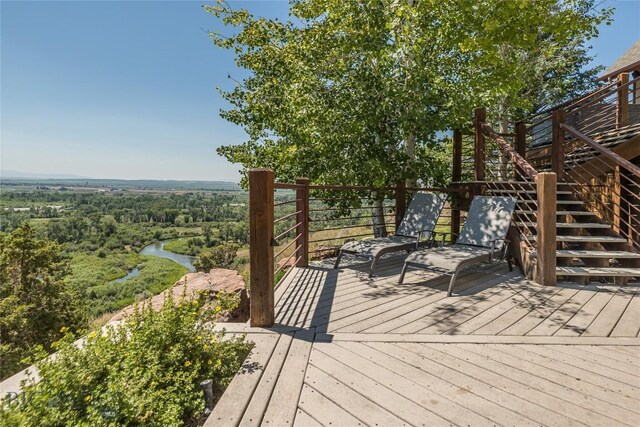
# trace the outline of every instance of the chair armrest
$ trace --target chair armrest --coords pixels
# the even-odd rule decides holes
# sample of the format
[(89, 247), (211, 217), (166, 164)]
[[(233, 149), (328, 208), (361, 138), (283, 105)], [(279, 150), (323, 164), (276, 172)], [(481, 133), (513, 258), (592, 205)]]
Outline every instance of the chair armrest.
[(436, 237), (437, 235), (441, 235), (442, 237), (441, 242), (441, 246), (444, 246), (445, 240), (447, 235), (450, 235), (453, 242), (455, 236), (456, 239), (458, 237), (458, 233), (436, 231), (435, 231), (433, 233), (434, 238), (433, 239), (435, 244)]
[(430, 234), (429, 239), (430, 240), (434, 239), (433, 238), (433, 229), (421, 229), (423, 230), (418, 230), (416, 238), (416, 249), (418, 249), (420, 243), (423, 236), (423, 235), (428, 234)]

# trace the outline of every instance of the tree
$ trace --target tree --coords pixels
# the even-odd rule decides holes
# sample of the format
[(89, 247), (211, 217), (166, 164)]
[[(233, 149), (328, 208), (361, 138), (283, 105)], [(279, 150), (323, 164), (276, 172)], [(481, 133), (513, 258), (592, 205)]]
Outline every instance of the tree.
[(197, 271), (203, 271), (207, 272), (216, 268), (228, 268), (231, 266), (239, 248), (238, 244), (226, 243), (214, 247), (201, 253), (199, 257), (194, 263), (194, 265)]
[(61, 328), (76, 329), (85, 325), (86, 320), (84, 306), (79, 296), (65, 284), (65, 279), (68, 274), (68, 267), (61, 254), (61, 247), (55, 242), (37, 239), (33, 227), (24, 224), (2, 240), (0, 255), (0, 347), (1, 377), (5, 378), (23, 366), (21, 362), (38, 344), (49, 350), (52, 343), (62, 336)]
[[(232, 35), (210, 34), (216, 44), (235, 53), (237, 65), (250, 73), (231, 90), (221, 92), (232, 108), (221, 113), (224, 118), (243, 127), (249, 136), (244, 144), (220, 147), (218, 153), (245, 167), (271, 167), (281, 179), (292, 181), (296, 176), (307, 176), (317, 183), (387, 186), (404, 179), (421, 179), (437, 185), (445, 183), (448, 167), (440, 167), (442, 146), (436, 139), (437, 133), (468, 124), (474, 107), (487, 105), (494, 120), (506, 115), (500, 108), (508, 103), (509, 111), (530, 111), (539, 104), (540, 96), (520, 96), (540, 84), (536, 79), (553, 71), (557, 76), (547, 80), (546, 93), (566, 92), (564, 77), (576, 70), (559, 66), (563, 47), (594, 35), (598, 24), (609, 17), (610, 11), (595, 12), (594, 0), (480, 0), (472, 2), (465, 0), (408, 0), (353, 2), (334, 0), (298, 0), (292, 2), (290, 21), (254, 17), (245, 10), (234, 10), (223, 1), (206, 9), (233, 30)], [(522, 58), (556, 59), (538, 62), (539, 69), (532, 78), (529, 64)], [(436, 172), (425, 165), (436, 163)]]

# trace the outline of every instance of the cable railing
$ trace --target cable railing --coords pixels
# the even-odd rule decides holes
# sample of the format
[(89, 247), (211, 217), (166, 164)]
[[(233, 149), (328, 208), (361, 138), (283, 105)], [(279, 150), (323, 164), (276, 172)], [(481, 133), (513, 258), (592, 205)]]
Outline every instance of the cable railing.
[(583, 200), (591, 211), (602, 220), (612, 225), (615, 232), (626, 238), (629, 244), (633, 245), (636, 249), (640, 249), (640, 168), (608, 148), (601, 145), (593, 139), (567, 124), (560, 124), (562, 129), (573, 138), (572, 143), (565, 145), (563, 168), (563, 177), (566, 182), (574, 184), (571, 188), (575, 192), (577, 197)]
[(517, 228), (521, 239), (532, 252), (536, 247), (536, 240), (531, 230), (536, 228), (537, 222), (538, 201), (536, 195), (536, 178), (539, 172), (517, 152), (514, 141), (509, 142), (506, 137), (494, 131), (489, 124), (484, 123), (481, 128), (486, 137), (485, 144), (485, 187), (488, 192), (497, 195), (517, 197), (517, 208), (513, 217), (513, 223)]
[(516, 124), (514, 133), (497, 133), (487, 122), (485, 109), (476, 109), (474, 121), (475, 136), (474, 141), (474, 168), (473, 195), (486, 193), (497, 195), (514, 197), (518, 203), (512, 221), (513, 227), (509, 235), (511, 250), (516, 262), (527, 276), (544, 285), (554, 285), (556, 281), (556, 247), (557, 177), (555, 173), (540, 171), (525, 158), (527, 130), (523, 123)]
[(295, 183), (276, 182), (273, 171), (265, 169), (249, 170), (250, 273), (249, 282), (252, 326), (273, 324), (273, 291), (296, 267), (305, 267), (312, 261), (334, 256), (342, 245), (350, 240), (384, 236), (395, 232), (414, 193), (426, 191), (446, 194), (449, 201), (436, 227), (436, 231), (447, 231), (449, 236), (457, 234), (461, 219), (460, 208), (453, 205), (454, 195), (466, 192), (465, 186), (442, 188), (419, 187), (407, 188), (404, 183), (391, 187), (324, 185), (311, 185), (306, 178), (298, 178)]

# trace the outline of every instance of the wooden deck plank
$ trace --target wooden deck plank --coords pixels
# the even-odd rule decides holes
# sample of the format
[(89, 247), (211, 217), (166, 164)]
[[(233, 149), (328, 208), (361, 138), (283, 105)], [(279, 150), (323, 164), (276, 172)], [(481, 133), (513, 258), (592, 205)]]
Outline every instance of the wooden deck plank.
[(293, 337), (293, 333), (282, 334), (273, 352), (270, 362), (266, 367), (251, 399), (242, 417), (240, 424), (242, 426), (259, 426), (271, 399), (272, 394), (279, 375), (285, 362)]
[(598, 288), (595, 295), (561, 328), (553, 335), (562, 336), (580, 336), (593, 321), (600, 312), (608, 303), (613, 297), (619, 288), (618, 286), (614, 287), (604, 287)]
[(437, 372), (439, 377), (453, 377), (459, 386), (477, 390), (489, 390), (483, 394), (496, 403), (506, 407), (513, 411), (547, 426), (565, 426), (578, 424), (557, 408), (549, 408), (527, 395), (529, 389), (494, 374), (481, 368), (475, 368), (475, 366), (448, 353), (439, 351), (425, 344), (401, 343), (396, 345), (406, 350), (410, 351), (423, 358), (431, 364), (430, 372)]
[(483, 366), (489, 366), (492, 371), (508, 377), (521, 383), (526, 384), (548, 394), (583, 408), (581, 412), (591, 413), (591, 416), (595, 417), (594, 421), (606, 424), (611, 419), (634, 427), (640, 414), (601, 399), (596, 391), (592, 394), (581, 391), (577, 391), (563, 383), (537, 375), (537, 369), (532, 370), (525, 368), (526, 364), (522, 363), (520, 359), (502, 351), (500, 347), (484, 345), (459, 345), (460, 349), (468, 354), (472, 353), (477, 356), (464, 358), (473, 363), (483, 359), (491, 361)]
[(593, 321), (582, 334), (582, 336), (609, 336), (622, 316), (632, 298), (633, 294), (620, 289), (600, 312)]
[(496, 287), (498, 292), (493, 293), (484, 300), (480, 294), (480, 301), (474, 303), (466, 306), (452, 306), (450, 312), (443, 316), (435, 323), (419, 331), (422, 334), (436, 333), (445, 334), (460, 334), (459, 326), (465, 322), (472, 319), (499, 304), (505, 301), (510, 301), (521, 292), (527, 289), (527, 285), (522, 283), (518, 273), (508, 273)]
[[(362, 332), (371, 333), (385, 333), (406, 325), (422, 317), (431, 310), (430, 305), (446, 298), (445, 287), (447, 286), (448, 276), (444, 276), (434, 281), (438, 289), (442, 289), (442, 293), (435, 293), (421, 300), (417, 300), (398, 308), (396, 313), (382, 314), (372, 317), (371, 321), (363, 325), (367, 329), (362, 329)], [(492, 285), (485, 285), (486, 280), (478, 280), (478, 273), (476, 270), (468, 269), (460, 276), (459, 285), (457, 288), (458, 295), (478, 292)], [(501, 271), (502, 266), (497, 266), (486, 270), (489, 274), (495, 271)]]
[(313, 366), (309, 366), (305, 383), (312, 387), (327, 398), (331, 400), (350, 414), (367, 425), (385, 425), (392, 426), (406, 424), (405, 422), (388, 411), (384, 409), (340, 381), (328, 375)]
[(562, 328), (576, 313), (580, 311), (583, 306), (595, 295), (593, 287), (588, 287), (581, 288), (581, 289), (544, 320), (526, 334), (527, 335), (540, 335), (547, 336), (552, 335)]
[[(411, 301), (399, 301), (397, 298), (392, 304), (387, 306), (388, 310), (376, 314), (371, 312), (368, 317), (357, 322), (340, 328), (335, 330), (341, 332), (352, 332), (375, 331), (376, 326), (387, 323), (392, 320), (402, 318), (407, 314), (428, 304), (436, 300), (446, 298), (445, 290), (450, 278), (447, 276), (441, 275), (427, 281), (415, 284), (407, 283), (398, 286), (403, 288), (407, 286), (426, 287), (424, 296), (418, 296)], [(460, 275), (458, 290), (461, 291), (477, 285), (477, 277), (475, 272), (471, 270), (466, 270)]]
[(488, 279), (477, 279), (482, 283), (482, 287), (479, 292), (468, 291), (464, 291), (455, 296), (449, 297), (437, 303), (426, 307), (429, 311), (419, 318), (401, 327), (392, 330), (391, 333), (422, 333), (431, 334), (434, 332), (441, 333), (441, 330), (429, 331), (428, 328), (452, 317), (453, 315), (486, 300), (491, 300), (497, 295), (503, 294), (506, 291), (498, 285), (509, 279), (501, 274), (497, 273), (495, 277)]
[(525, 335), (551, 315), (578, 292), (578, 290), (574, 288), (567, 288), (565, 287), (553, 296), (521, 318), (510, 326), (499, 333), (502, 335)]
[(467, 345), (457, 345), (452, 348), (448, 348), (442, 344), (427, 344), (427, 346), (441, 353), (450, 355), (463, 362), (463, 366), (470, 370), (470, 375), (488, 380), (492, 379), (494, 385), (508, 392), (517, 393), (525, 399), (571, 419), (573, 423), (577, 422), (589, 425), (611, 426), (612, 419), (606, 416), (591, 410), (586, 406), (564, 398), (558, 393), (565, 392), (559, 384), (538, 380), (519, 369), (513, 369), (499, 363), (493, 363), (485, 357), (471, 354), (467, 349)]
[(427, 425), (634, 425), (640, 417), (640, 299), (639, 286), (561, 284), (556, 287), (543, 287), (529, 281), (518, 272), (509, 273), (503, 263), (466, 269), (458, 280), (454, 297), (446, 298), (448, 277), (424, 270), (410, 270), (406, 284), (396, 285), (404, 257), (391, 257), (382, 261), (375, 277), (368, 278), (368, 263), (347, 262), (340, 270), (332, 269), (330, 260), (304, 268), (294, 268), (276, 289), (276, 326), (272, 328), (252, 328), (247, 324), (228, 324), (225, 329), (231, 334), (246, 333), (260, 342), (247, 366), (260, 357), (258, 368), (234, 380), (205, 425), (255, 426)]
[(538, 307), (543, 305), (552, 297), (562, 290), (562, 287), (544, 287), (530, 298), (523, 302), (520, 302), (511, 308), (483, 326), (473, 331), (473, 334), (482, 335), (497, 335), (527, 315)]
[(222, 397), (217, 403), (204, 425), (205, 427), (220, 426), (237, 426), (241, 419), (268, 364), (276, 345), (280, 338), (278, 335), (265, 334), (261, 334), (256, 336), (249, 336), (247, 339), (254, 342), (254, 346), (250, 353), (243, 364), (240, 370), (235, 376)]
[[(359, 329), (359, 323), (372, 317), (379, 314), (386, 314), (389, 316), (395, 316), (395, 309), (416, 300), (425, 301), (427, 297), (439, 298), (439, 300), (452, 300), (446, 297), (445, 291), (433, 292), (426, 291), (418, 287), (416, 291), (406, 296), (398, 298), (388, 298), (388, 301), (381, 301), (377, 299), (373, 299), (369, 304), (357, 306), (360, 311), (347, 313), (349, 314), (339, 319), (332, 319), (328, 325), (327, 330), (339, 332), (352, 330), (348, 327), (354, 325), (355, 329)], [(501, 276), (496, 278), (490, 283), (484, 281), (483, 288), (504, 280), (506, 280)], [(403, 288), (406, 286), (416, 286), (414, 285), (404, 284), (398, 286)]]
[[(323, 425), (308, 414), (300, 409), (296, 413), (295, 421), (294, 422), (294, 426), (299, 427), (323, 427)], [(303, 387), (302, 395), (305, 395), (305, 391)]]
[(631, 364), (606, 357), (598, 356), (593, 353), (585, 350), (581, 347), (565, 347), (561, 346), (554, 349), (561, 352), (562, 352), (569, 356), (574, 357), (575, 359), (588, 364), (593, 365), (597, 364), (619, 372), (624, 375), (637, 370), (637, 367)]
[(605, 347), (597, 346), (585, 346), (583, 350), (593, 353), (596, 357), (603, 356), (613, 360), (620, 361), (634, 365), (640, 367), (640, 350), (636, 351), (636, 354), (632, 354), (620, 352), (618, 348)]
[[(456, 385), (450, 378), (442, 379), (430, 372), (432, 366), (425, 366), (420, 363), (423, 359), (415, 355), (405, 353), (401, 354), (398, 347), (388, 343), (368, 343), (367, 346), (378, 352), (376, 359), (382, 359), (381, 354), (385, 355), (385, 366), (397, 373), (411, 379), (418, 384), (426, 384), (436, 393), (446, 399), (456, 402), (486, 418), (500, 425), (536, 425), (535, 421), (527, 418), (488, 399), (483, 394), (475, 392), (475, 388)], [(350, 343), (350, 344), (364, 346), (365, 344)], [(414, 365), (417, 361), (419, 366)]]
[[(361, 421), (353, 417), (349, 413), (321, 394), (306, 384), (304, 384), (300, 398), (299, 406), (302, 411), (297, 411), (305, 413), (319, 425), (327, 426), (354, 425), (352, 426), (364, 425)], [(305, 422), (304, 415), (300, 422), (301, 424)], [(294, 425), (298, 424), (297, 415)], [(275, 427), (279, 427), (276, 423)]]
[(557, 351), (554, 346), (542, 346), (530, 345), (525, 347), (526, 350), (545, 356), (550, 359), (560, 361), (566, 364), (603, 377), (607, 379), (610, 384), (612, 384), (613, 389), (622, 392), (631, 397), (638, 396), (640, 392), (640, 378), (631, 378), (627, 372), (626, 374), (606, 366), (596, 363), (586, 363), (575, 356), (566, 354), (561, 351)]
[(433, 391), (431, 387), (427, 387), (416, 383), (410, 379), (389, 369), (386, 363), (393, 363), (387, 355), (381, 363), (376, 363), (372, 360), (373, 356), (369, 353), (375, 350), (365, 346), (357, 347), (355, 352), (346, 347), (352, 347), (358, 343), (341, 343), (337, 345), (323, 346), (322, 352), (338, 360), (344, 360), (352, 369), (374, 378), (375, 380), (388, 386), (406, 399), (415, 403), (453, 424), (458, 425), (464, 424), (466, 420), (473, 419), (476, 425), (494, 425), (489, 420), (455, 402), (445, 399)]
[(503, 354), (512, 356), (514, 361), (518, 361), (516, 367), (520, 367), (541, 377), (564, 385), (582, 393), (594, 396), (608, 403), (622, 407), (640, 414), (640, 408), (637, 404), (637, 400), (613, 390), (615, 383), (608, 388), (607, 379), (595, 374), (591, 376), (585, 375), (585, 371), (578, 368), (574, 368), (564, 364), (531, 352), (525, 352), (520, 346), (506, 345), (498, 345), (490, 344), (485, 346), (491, 349), (498, 348)]
[(640, 293), (636, 292), (629, 303), (625, 311), (620, 318), (610, 335), (613, 337), (637, 336), (640, 331)]
[(373, 379), (366, 374), (345, 364), (346, 360), (337, 360), (325, 352), (334, 345), (330, 344), (314, 344), (314, 351), (311, 357), (311, 365), (336, 378), (347, 384), (356, 391), (411, 425), (446, 425), (450, 423), (422, 406), (406, 398), (396, 390), (391, 389), (388, 382), (382, 377), (377, 377)]
[(544, 290), (549, 288), (539, 286), (531, 282), (527, 281), (528, 285), (520, 292), (492, 307), (463, 322), (456, 327), (456, 334), (472, 334), (476, 331), (492, 322), (515, 307), (519, 306), (523, 306), (527, 304), (531, 305), (535, 299), (539, 297), (540, 293)]
[(283, 366), (278, 378), (262, 422), (266, 424), (279, 426), (292, 425), (296, 414), (298, 401), (301, 393), (306, 369), (313, 341), (313, 331), (297, 331), (294, 336)]
[(379, 332), (394, 333), (416, 333), (421, 329), (430, 325), (434, 322), (438, 322), (438, 316), (446, 316), (447, 310), (456, 305), (464, 305), (471, 304), (500, 290), (494, 287), (504, 279), (503, 272), (501, 268), (497, 270), (487, 271), (476, 271), (472, 278), (474, 285), (456, 291), (456, 295), (451, 297), (443, 297), (430, 301), (422, 307), (396, 321), (391, 321), (383, 328), (376, 328), (376, 330), (383, 329)]

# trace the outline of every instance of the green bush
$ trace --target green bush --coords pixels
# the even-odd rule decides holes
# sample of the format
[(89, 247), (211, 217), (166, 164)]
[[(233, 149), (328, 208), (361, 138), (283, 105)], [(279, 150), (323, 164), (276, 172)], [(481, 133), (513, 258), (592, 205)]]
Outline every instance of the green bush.
[(197, 424), (204, 411), (203, 393), (198, 383), (206, 379), (213, 379), (215, 395), (219, 396), (239, 369), (250, 347), (242, 338), (223, 338), (223, 332), (213, 332), (209, 322), (214, 313), (229, 308), (229, 297), (224, 297), (208, 305), (203, 297), (189, 301), (183, 299), (175, 304), (170, 295), (157, 313), (148, 307), (138, 310), (119, 327), (110, 326), (88, 335), (81, 349), (72, 344), (76, 337), (70, 334), (56, 344), (57, 359), (45, 359), (38, 363), (41, 378), (39, 382), (30, 381), (24, 386), (22, 395), (10, 402), (6, 400), (0, 403), (0, 423), (4, 426), (178, 426)]

